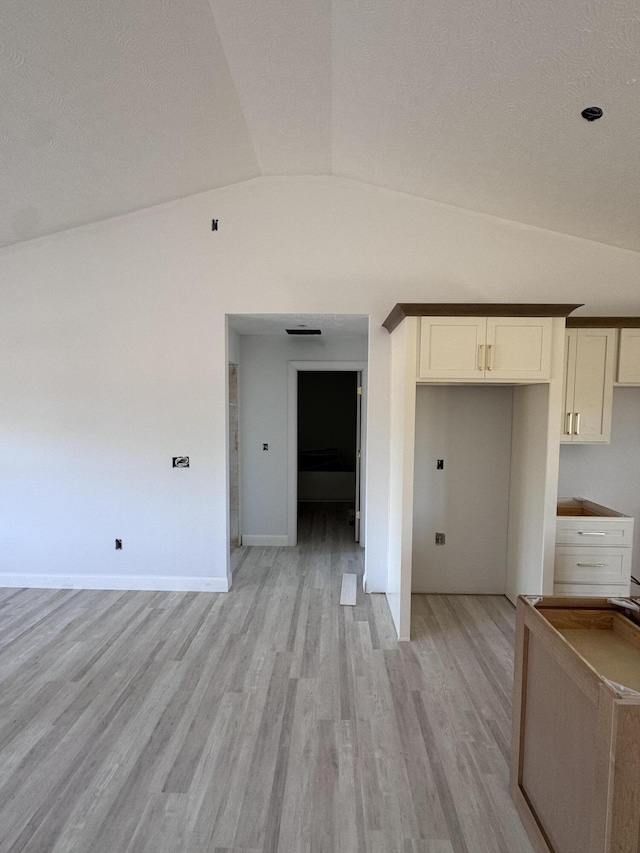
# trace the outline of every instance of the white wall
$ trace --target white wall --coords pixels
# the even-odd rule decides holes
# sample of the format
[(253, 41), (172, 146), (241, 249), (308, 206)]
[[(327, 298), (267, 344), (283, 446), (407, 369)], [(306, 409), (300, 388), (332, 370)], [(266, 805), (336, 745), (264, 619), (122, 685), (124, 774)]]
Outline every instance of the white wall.
[[(197, 587), (203, 578), (219, 589), (228, 584), (225, 315), (229, 313), (349, 313), (370, 315), (368, 423), (368, 579), (371, 590), (387, 588), (389, 491), (389, 335), (380, 325), (397, 301), (586, 301), (588, 314), (636, 314), (640, 255), (339, 179), (302, 177), (259, 179), (0, 251), (0, 343), (1, 583), (45, 583), (41, 576), (79, 584), (119, 577), (130, 585), (183, 583)], [(190, 454), (191, 469), (172, 471), (171, 456)], [(124, 551), (114, 552), (113, 538), (124, 538)], [(210, 232), (210, 219), (219, 219), (219, 232)]]
[[(367, 361), (368, 340), (366, 336), (292, 339), (275, 336), (241, 336), (242, 375), (240, 385), (240, 395), (242, 415), (240, 437), (243, 504), (242, 508), (243, 530), (243, 541), (252, 536), (280, 537), (284, 540), (288, 535), (288, 361)], [(263, 442), (270, 446), (267, 452), (262, 450)]]
[(583, 497), (622, 512), (635, 518), (633, 574), (640, 580), (640, 388), (615, 387), (613, 396), (612, 436), (610, 445), (561, 445), (558, 496)]
[[(413, 592), (500, 594), (505, 593), (510, 471), (513, 388), (505, 386), (418, 386), (416, 396), (415, 475), (414, 481), (412, 577)], [(445, 532), (445, 545), (435, 545), (435, 532)], [(443, 459), (444, 469), (437, 470), (436, 459)]]

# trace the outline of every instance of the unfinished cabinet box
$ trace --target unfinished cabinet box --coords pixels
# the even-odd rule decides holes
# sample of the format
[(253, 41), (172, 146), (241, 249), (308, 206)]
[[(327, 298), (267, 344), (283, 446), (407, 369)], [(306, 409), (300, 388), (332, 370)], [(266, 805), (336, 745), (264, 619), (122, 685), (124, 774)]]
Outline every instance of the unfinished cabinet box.
[(557, 513), (554, 584), (554, 594), (617, 596), (629, 596), (631, 580), (634, 519), (614, 510), (581, 498), (559, 498)]
[(636, 616), (608, 602), (606, 598), (520, 597), (517, 603), (511, 770), (511, 793), (534, 848), (541, 853), (640, 853), (640, 626)]

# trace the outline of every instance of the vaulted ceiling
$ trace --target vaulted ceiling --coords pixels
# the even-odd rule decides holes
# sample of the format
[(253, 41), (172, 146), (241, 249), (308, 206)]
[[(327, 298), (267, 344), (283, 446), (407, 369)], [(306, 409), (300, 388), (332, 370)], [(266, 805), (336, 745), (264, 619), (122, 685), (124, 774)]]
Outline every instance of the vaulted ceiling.
[[(0, 5), (0, 245), (6, 245), (259, 176), (334, 175), (640, 251), (640, 7), (632, 0), (210, 0), (4, 0)], [(597, 104), (605, 111), (601, 121), (585, 122), (580, 110)]]

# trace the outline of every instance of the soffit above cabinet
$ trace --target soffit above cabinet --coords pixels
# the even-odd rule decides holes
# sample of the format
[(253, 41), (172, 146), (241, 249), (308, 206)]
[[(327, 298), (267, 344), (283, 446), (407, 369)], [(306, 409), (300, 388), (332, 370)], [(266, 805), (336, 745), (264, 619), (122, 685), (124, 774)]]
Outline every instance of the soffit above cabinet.
[(493, 303), (397, 303), (382, 325), (391, 333), (406, 317), (415, 316), (459, 316), (482, 317), (566, 317), (573, 311), (583, 306), (580, 304)]

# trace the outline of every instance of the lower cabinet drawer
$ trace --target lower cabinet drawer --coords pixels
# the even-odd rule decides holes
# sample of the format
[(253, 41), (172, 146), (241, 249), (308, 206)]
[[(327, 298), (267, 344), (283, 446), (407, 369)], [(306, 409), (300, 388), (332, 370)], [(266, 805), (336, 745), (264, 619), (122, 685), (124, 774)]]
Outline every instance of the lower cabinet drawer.
[(555, 564), (554, 583), (611, 584), (621, 585), (630, 583), (631, 564), (631, 548), (584, 548), (568, 546), (557, 546), (555, 553)]
[(575, 545), (581, 547), (632, 547), (634, 520), (630, 518), (577, 519), (573, 518), (561, 518), (557, 520), (555, 541), (559, 545)]
[(630, 593), (630, 584), (621, 585), (609, 584), (591, 584), (569, 583), (554, 583), (554, 595), (584, 596), (605, 597), (628, 597)]

